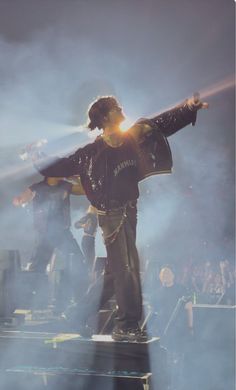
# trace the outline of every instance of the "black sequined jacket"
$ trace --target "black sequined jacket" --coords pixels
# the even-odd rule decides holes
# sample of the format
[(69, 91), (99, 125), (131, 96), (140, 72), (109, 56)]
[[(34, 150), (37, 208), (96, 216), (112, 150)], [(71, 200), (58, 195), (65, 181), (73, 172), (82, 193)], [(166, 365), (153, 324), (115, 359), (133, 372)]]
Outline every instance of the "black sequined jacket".
[[(136, 125), (149, 125), (151, 130), (137, 141), (128, 132), (124, 133), (125, 143), (129, 142), (131, 154), (136, 156), (138, 162), (137, 167), (138, 172), (136, 181), (138, 182), (151, 175), (165, 173), (170, 173), (173, 165), (171, 152), (167, 138), (190, 123), (195, 124), (197, 109), (191, 109), (184, 101), (184, 103), (151, 119), (141, 119), (132, 127), (133, 133)], [(108, 146), (100, 136), (93, 143), (89, 144), (82, 148), (78, 149), (75, 153), (68, 157), (57, 159), (47, 158), (39, 159), (35, 164), (37, 170), (44, 176), (59, 177), (66, 177), (74, 175), (79, 175), (87, 197), (92, 205), (102, 210), (107, 210), (107, 201), (106, 197), (107, 187), (106, 175), (107, 171), (106, 150)]]

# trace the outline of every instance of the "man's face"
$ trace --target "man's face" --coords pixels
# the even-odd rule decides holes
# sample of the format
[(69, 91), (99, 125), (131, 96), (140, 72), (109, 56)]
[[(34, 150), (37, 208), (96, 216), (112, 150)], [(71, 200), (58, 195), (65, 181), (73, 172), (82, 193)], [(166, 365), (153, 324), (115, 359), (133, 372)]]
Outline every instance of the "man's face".
[(174, 275), (171, 269), (167, 267), (161, 269), (159, 276), (160, 280), (163, 286), (168, 286), (173, 284), (174, 280)]
[(117, 105), (118, 106), (113, 106), (110, 110), (106, 116), (108, 125), (116, 125), (118, 126), (124, 121), (125, 117), (122, 111), (122, 109), (121, 107)]

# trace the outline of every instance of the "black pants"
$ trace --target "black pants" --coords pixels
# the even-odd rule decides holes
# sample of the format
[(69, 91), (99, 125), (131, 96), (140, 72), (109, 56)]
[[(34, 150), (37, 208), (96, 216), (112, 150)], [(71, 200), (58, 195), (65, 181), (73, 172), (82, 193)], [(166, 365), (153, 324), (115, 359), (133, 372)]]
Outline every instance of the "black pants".
[(124, 210), (120, 209), (105, 215), (99, 215), (99, 224), (103, 232), (104, 238), (111, 236), (114, 231), (118, 231), (113, 242), (106, 241), (107, 259), (108, 259), (104, 275), (96, 281), (82, 301), (78, 302), (78, 305), (67, 312), (68, 316), (72, 321), (85, 322), (90, 315), (97, 311), (115, 294), (117, 305), (118, 306), (117, 327), (124, 329), (137, 327), (142, 315), (142, 299), (139, 266), (139, 260), (135, 242), (136, 236), (137, 212), (136, 207), (127, 206), (126, 215), (121, 225)]
[(88, 288), (88, 276), (87, 267), (84, 261), (84, 257), (78, 244), (71, 232), (70, 229), (59, 229), (54, 225), (45, 232), (38, 235), (38, 240), (35, 251), (31, 259), (32, 263), (30, 270), (36, 272), (45, 273), (48, 263), (49, 263), (55, 249), (60, 252), (65, 262), (65, 266), (61, 273), (60, 281), (56, 293), (58, 303), (65, 301), (68, 306), (70, 297), (77, 299), (83, 295)]
[(83, 235), (81, 243), (81, 245), (89, 271), (91, 274), (93, 266), (95, 257), (95, 237), (90, 236), (86, 235)]
[(32, 270), (39, 272), (45, 272), (48, 264), (52, 256), (53, 252), (56, 248), (62, 252), (62, 254), (68, 258), (70, 254), (74, 254), (77, 258), (78, 263), (83, 263), (84, 258), (80, 248), (77, 242), (71, 233), (70, 229), (59, 229), (55, 227), (49, 229), (42, 233), (38, 233), (38, 236), (35, 250), (31, 259), (32, 263)]

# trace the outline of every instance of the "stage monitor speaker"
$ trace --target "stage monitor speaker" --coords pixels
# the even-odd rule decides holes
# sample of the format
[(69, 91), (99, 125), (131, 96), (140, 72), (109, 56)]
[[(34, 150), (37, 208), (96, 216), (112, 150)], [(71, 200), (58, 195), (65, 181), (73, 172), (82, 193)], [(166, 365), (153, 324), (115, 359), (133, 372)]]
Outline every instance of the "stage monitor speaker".
[(20, 254), (18, 250), (7, 250), (3, 249), (5, 250), (0, 250), (0, 317), (7, 317), (11, 315), (15, 310), (17, 305), (17, 301), (16, 282), (21, 269), (20, 260)]
[(198, 304), (193, 306), (194, 330), (194, 336), (195, 340), (194, 347), (194, 353), (196, 358), (194, 362), (194, 371), (196, 375), (195, 381), (196, 385), (196, 389), (220, 389), (234, 390), (235, 376), (235, 306), (219, 305)]
[(193, 306), (195, 336), (203, 343), (208, 345), (212, 345), (222, 347), (222, 343), (225, 346), (230, 346), (234, 345), (235, 331), (234, 333), (235, 325), (235, 306), (219, 305), (197, 304)]
[(49, 290), (49, 283), (47, 274), (30, 271), (23, 271), (19, 273), (17, 284), (17, 289), (18, 295), (17, 306), (19, 309), (38, 310), (45, 309), (48, 307), (50, 291)]

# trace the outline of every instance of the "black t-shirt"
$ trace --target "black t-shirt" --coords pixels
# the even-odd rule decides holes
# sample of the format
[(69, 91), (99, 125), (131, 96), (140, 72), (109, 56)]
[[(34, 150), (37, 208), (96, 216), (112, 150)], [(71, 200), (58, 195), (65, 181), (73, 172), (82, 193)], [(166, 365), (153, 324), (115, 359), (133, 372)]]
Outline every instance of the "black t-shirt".
[(30, 188), (35, 193), (35, 197), (33, 199), (33, 213), (35, 229), (43, 234), (46, 230), (53, 229), (65, 229), (70, 227), (70, 202), (69, 193), (70, 195), (72, 184), (65, 182), (61, 182), (57, 185), (53, 186), (48, 185), (46, 181), (43, 181), (32, 185)]
[[(161, 286), (152, 298), (152, 304), (154, 308), (158, 315), (158, 325), (160, 333), (163, 334), (172, 314), (175, 309), (179, 299), (183, 297), (188, 297), (188, 293), (185, 287), (178, 284), (174, 284), (173, 286), (169, 287)], [(172, 334), (176, 336), (185, 333), (187, 328), (187, 315), (186, 311), (184, 307), (187, 301), (180, 303), (179, 308), (175, 317), (172, 323), (169, 328), (168, 335)]]
[(108, 200), (117, 200), (121, 204), (122, 204), (129, 200), (135, 200), (139, 197), (138, 182), (138, 161), (137, 154), (134, 149), (132, 143), (127, 139), (125, 139), (123, 144), (119, 147), (116, 148), (108, 147), (106, 152), (107, 154), (107, 192)]
[(98, 137), (94, 143), (85, 147), (80, 155), (79, 163), (81, 167), (80, 175), (82, 184), (86, 192), (87, 197), (92, 205), (101, 210), (107, 210), (121, 206), (130, 200), (136, 200), (139, 196), (138, 182), (139, 180), (138, 154), (134, 142), (130, 136), (126, 135), (121, 146), (114, 148), (107, 145), (101, 137)]

